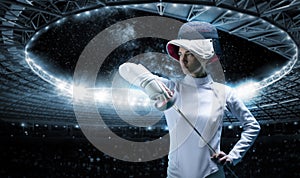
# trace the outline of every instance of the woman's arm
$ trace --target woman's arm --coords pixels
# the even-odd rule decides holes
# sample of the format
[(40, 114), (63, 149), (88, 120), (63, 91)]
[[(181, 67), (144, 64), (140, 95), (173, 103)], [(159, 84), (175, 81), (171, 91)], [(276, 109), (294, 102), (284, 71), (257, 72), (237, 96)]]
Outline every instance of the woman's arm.
[(144, 92), (148, 95), (150, 99), (155, 100), (155, 106), (158, 110), (163, 111), (170, 108), (175, 102), (176, 97), (173, 97), (174, 93), (174, 92), (169, 89), (156, 75), (154, 75), (149, 71), (142, 65), (141, 64), (129, 63), (123, 63), (119, 68), (119, 72), (122, 77), (130, 83), (143, 89)]
[(259, 133), (260, 129), (260, 128), (259, 124), (251, 113), (241, 100), (238, 98), (234, 90), (231, 90), (227, 99), (227, 106), (232, 114), (242, 123), (243, 129), (241, 136), (239, 140), (235, 145), (228, 155), (231, 158), (233, 165), (236, 165), (242, 158), (254, 142)]

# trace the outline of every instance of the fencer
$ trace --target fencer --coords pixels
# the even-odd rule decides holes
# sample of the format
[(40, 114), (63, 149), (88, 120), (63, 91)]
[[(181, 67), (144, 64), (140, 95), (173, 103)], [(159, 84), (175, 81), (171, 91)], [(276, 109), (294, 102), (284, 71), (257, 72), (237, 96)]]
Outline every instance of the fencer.
[[(217, 30), (214, 26), (208, 23), (195, 21), (183, 24), (178, 33), (178, 39), (169, 41), (166, 47), (169, 57), (178, 61), (185, 76), (181, 81), (174, 81), (162, 78), (154, 75), (141, 64), (127, 63), (122, 64), (119, 68), (120, 75), (131, 84), (141, 87), (146, 94), (153, 100), (155, 100), (155, 107), (164, 112), (169, 130), (170, 140), (170, 145), (168, 159), (167, 178), (204, 178), (225, 177), (223, 167), (224, 164), (229, 164), (236, 165), (243, 157), (255, 140), (260, 130), (259, 124), (251, 113), (244, 104), (237, 96), (234, 90), (230, 87), (213, 81), (206, 67), (209, 61), (218, 59), (220, 49)], [(226, 108), (240, 121), (243, 128), (240, 138), (228, 154), (221, 151), (220, 145), (223, 122), (223, 116)], [(174, 105), (180, 109), (193, 125), (201, 134), (205, 141), (198, 136), (192, 128), (172, 106)], [(209, 147), (210, 145), (216, 152), (215, 154)]]

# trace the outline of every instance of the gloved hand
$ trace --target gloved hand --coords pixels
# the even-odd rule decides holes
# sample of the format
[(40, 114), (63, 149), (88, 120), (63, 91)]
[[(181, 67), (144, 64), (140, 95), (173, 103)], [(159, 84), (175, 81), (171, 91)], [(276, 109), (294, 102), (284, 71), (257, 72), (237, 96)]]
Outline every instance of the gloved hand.
[(227, 154), (222, 151), (216, 154), (213, 154), (211, 158), (213, 160), (218, 164), (224, 165), (227, 164), (232, 164), (232, 160)]
[(175, 97), (173, 97), (174, 93), (169, 89), (160, 81), (158, 80), (156, 76), (146, 69), (143, 65), (139, 64), (138, 65), (133, 63), (123, 63), (119, 68), (119, 72), (122, 77), (130, 83), (136, 86), (138, 86), (144, 89), (145, 93), (149, 96), (149, 98), (156, 101), (155, 106), (158, 110), (163, 111), (170, 108), (175, 102)]

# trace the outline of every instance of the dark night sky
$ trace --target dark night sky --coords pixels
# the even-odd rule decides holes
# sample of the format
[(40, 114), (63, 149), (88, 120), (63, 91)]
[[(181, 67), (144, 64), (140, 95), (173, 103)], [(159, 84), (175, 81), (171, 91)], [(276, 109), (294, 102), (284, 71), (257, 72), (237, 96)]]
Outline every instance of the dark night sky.
[[(104, 29), (118, 21), (140, 16), (155, 15), (148, 13), (125, 9), (103, 9), (89, 16), (74, 16), (68, 17), (58, 25), (54, 23), (47, 31), (41, 33), (36, 40), (31, 43), (28, 50), (34, 57), (34, 61), (50, 73), (59, 78), (71, 80), (78, 59), (85, 46), (88, 44), (91, 39)], [(221, 59), (221, 63), (225, 71), (226, 82), (233, 84), (240, 81), (249, 79), (260, 80), (268, 76), (285, 64), (287, 60), (279, 55), (264, 48), (258, 45), (241, 38), (219, 31), (220, 40), (223, 53)], [(102, 66), (100, 74), (109, 76), (104, 78), (108, 79), (121, 63), (125, 62), (135, 56), (147, 52), (155, 52), (166, 53), (165, 48), (167, 41), (163, 39), (147, 38), (130, 41), (120, 46), (109, 55)]]

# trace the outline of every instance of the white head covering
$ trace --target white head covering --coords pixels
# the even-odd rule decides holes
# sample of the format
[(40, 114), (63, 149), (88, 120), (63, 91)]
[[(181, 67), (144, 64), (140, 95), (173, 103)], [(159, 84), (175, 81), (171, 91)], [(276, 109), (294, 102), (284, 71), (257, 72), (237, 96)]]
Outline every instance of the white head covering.
[(169, 42), (168, 41), (167, 48), (168, 49), (167, 51), (170, 57), (171, 56), (173, 59), (178, 60), (179, 60), (178, 51), (179, 47), (182, 47), (189, 51), (196, 56), (208, 60), (212, 58), (215, 54), (213, 46), (212, 39), (205, 39), (191, 40), (183, 39), (179, 39), (177, 40), (173, 40)]
[(194, 21), (192, 22), (188, 22), (182, 25), (178, 33), (178, 39), (173, 40), (168, 43), (167, 46), (167, 51), (170, 57), (178, 62), (179, 58), (178, 53), (179, 47), (182, 47), (188, 50), (192, 53), (197, 57), (200, 57), (208, 60), (212, 58), (215, 54), (219, 55), (221, 54), (220, 45), (218, 39), (218, 34), (216, 29), (212, 24), (205, 22)]

